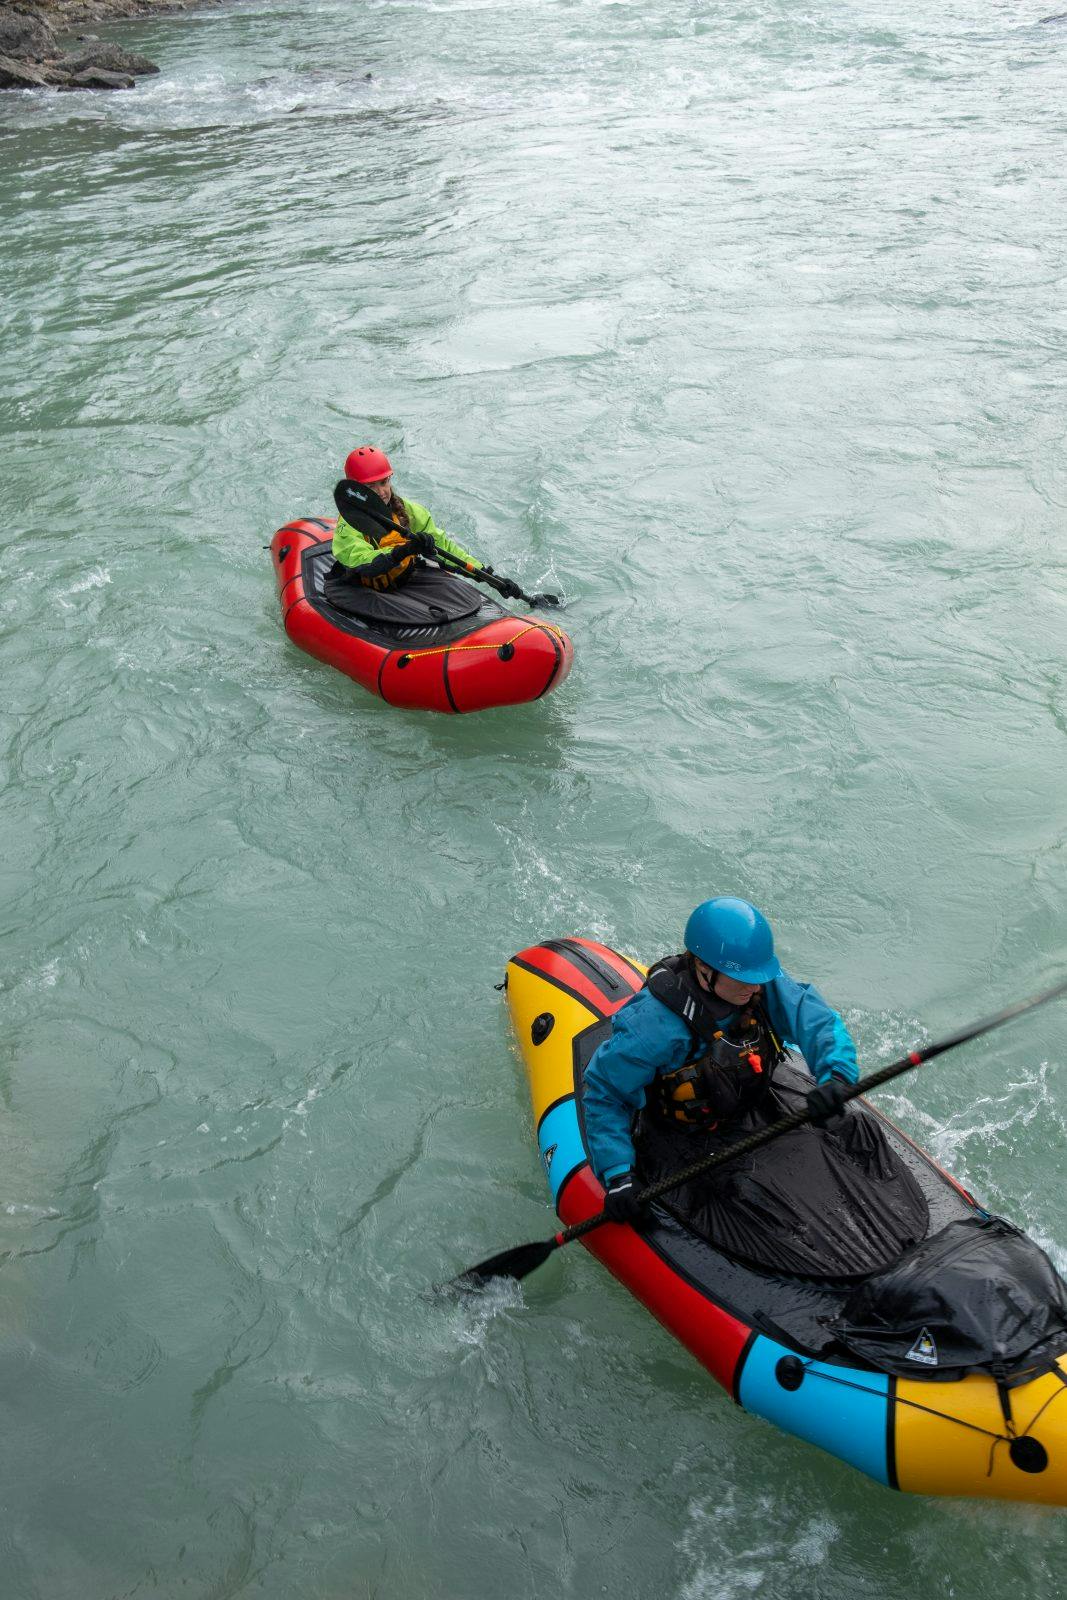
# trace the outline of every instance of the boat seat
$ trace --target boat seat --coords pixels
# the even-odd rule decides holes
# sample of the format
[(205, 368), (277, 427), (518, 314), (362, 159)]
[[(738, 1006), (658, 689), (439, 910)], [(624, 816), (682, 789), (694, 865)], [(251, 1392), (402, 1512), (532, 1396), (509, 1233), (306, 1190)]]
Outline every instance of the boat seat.
[(394, 589), (379, 591), (368, 587), (349, 576), (350, 570), (335, 562), (324, 578), (323, 592), (325, 599), (338, 610), (367, 622), (404, 627), (433, 627), (457, 621), (476, 614), (483, 604), (483, 595), (468, 582), (431, 566), (417, 568), (406, 582)]

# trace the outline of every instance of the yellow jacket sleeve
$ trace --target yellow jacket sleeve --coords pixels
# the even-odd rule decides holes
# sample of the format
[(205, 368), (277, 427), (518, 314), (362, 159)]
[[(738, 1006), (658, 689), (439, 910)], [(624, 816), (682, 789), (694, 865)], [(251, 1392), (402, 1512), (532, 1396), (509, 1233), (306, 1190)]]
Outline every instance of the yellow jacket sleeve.
[(332, 549), (335, 560), (352, 569), (364, 566), (373, 561), (380, 555), (389, 553), (379, 550), (358, 530), (351, 525), (342, 517), (338, 517), (333, 537)]

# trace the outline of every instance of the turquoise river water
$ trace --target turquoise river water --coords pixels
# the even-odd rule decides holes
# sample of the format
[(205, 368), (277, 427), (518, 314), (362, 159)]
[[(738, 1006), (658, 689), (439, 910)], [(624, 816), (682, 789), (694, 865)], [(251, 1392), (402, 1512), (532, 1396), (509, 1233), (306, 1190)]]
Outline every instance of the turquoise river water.
[[(850, 1020), (867, 1067), (1054, 980), (1065, 961), (1067, 204), (1067, 24), (1040, 23), (1042, 0), (832, 0), (325, 0), (260, 2), (114, 30), (164, 69), (116, 96), (13, 94), (0, 99), (3, 345), (0, 774), (3, 804), (0, 1095), (0, 1592), (5, 1600), (629, 1597), (656, 1600), (1058, 1596), (1067, 1562), (1063, 1513), (897, 1496), (735, 1408), (697, 1364), (578, 1246), (522, 1286), (473, 1306), (434, 1302), (426, 1285), (495, 1249), (550, 1231), (524, 1080), (495, 985), (510, 954), (543, 936), (585, 932), (645, 958), (673, 949), (695, 899), (741, 891), (768, 910), (789, 969), (818, 983)], [(291, 515), (325, 513), (346, 450), (367, 439), (391, 452), (401, 487), (503, 572), (565, 592), (575, 671), (545, 703), (459, 720), (395, 712), (285, 642), (265, 543)], [(1066, 1268), (1067, 1017), (1052, 1007), (897, 1084), (882, 1102), (989, 1204), (1028, 1227)]]

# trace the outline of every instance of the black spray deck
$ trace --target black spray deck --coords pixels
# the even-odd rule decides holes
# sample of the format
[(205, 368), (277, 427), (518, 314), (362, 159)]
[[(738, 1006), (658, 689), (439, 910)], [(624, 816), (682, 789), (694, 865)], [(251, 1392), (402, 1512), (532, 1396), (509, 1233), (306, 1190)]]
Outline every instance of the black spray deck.
[[(827, 1323), (839, 1314), (858, 1286), (856, 1273), (842, 1278), (788, 1274), (737, 1259), (704, 1237), (674, 1205), (670, 1195), (654, 1207), (652, 1225), (642, 1228), (642, 1236), (663, 1261), (693, 1287), (742, 1322), (806, 1356), (851, 1361)], [(925, 1225), (918, 1237), (931, 1238), (953, 1221), (985, 1215), (914, 1143), (869, 1104), (860, 1100), (848, 1109), (847, 1116), (873, 1119), (892, 1155), (925, 1201)], [(798, 1093), (811, 1086), (811, 1078), (790, 1060), (776, 1070), (774, 1091), (781, 1094), (779, 1114), (796, 1107)], [(596, 1047), (611, 1034), (608, 1020), (583, 1032), (575, 1041), (575, 1074), (580, 1116), (582, 1074)], [(734, 1138), (751, 1129), (733, 1129)]]
[[(472, 597), (463, 615), (438, 622), (408, 621), (389, 621), (334, 604), (326, 595), (326, 580), (334, 565), (331, 540), (303, 550), (301, 569), (305, 599), (331, 626), (348, 635), (362, 639), (383, 650), (394, 650), (400, 647), (435, 648), (455, 644), (489, 623), (511, 614), (493, 599), (460, 580), (449, 577), (432, 569), (436, 577), (443, 578), (449, 585), (458, 584)], [(366, 597), (356, 596), (357, 603)], [(375, 592), (367, 591), (372, 600)]]

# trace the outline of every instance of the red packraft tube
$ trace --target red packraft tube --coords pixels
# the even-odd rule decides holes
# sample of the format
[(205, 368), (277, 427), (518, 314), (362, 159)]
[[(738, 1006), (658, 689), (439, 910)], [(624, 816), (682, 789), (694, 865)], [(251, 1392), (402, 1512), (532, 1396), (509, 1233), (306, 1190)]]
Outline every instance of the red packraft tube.
[(323, 579), (332, 564), (332, 534), (336, 519), (307, 518), (291, 521), (274, 535), (271, 549), (285, 629), (292, 642), (312, 656), (336, 668), (393, 706), (450, 713), (465, 713), (537, 700), (565, 681), (572, 663), (574, 646), (558, 625), (537, 618), (512, 615), (488, 595), (473, 617), (437, 628), (419, 627), (392, 628), (341, 613), (324, 598)]

